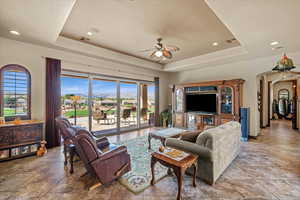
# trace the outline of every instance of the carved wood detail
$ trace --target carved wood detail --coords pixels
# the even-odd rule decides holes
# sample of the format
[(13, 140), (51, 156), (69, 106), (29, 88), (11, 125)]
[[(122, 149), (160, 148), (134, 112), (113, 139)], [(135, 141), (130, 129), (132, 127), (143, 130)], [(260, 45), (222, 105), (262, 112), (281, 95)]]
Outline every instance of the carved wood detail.
[[(29, 124), (23, 125), (25, 124), (17, 125), (8, 125), (0, 126), (0, 151), (7, 150), (7, 149), (11, 151), (12, 148), (15, 148), (30, 145), (28, 146), (35, 144), (39, 144), (42, 139), (43, 127), (43, 123), (32, 123), (34, 124)], [(0, 160), (8, 160), (12, 159), (17, 158), (31, 154), (34, 154), (34, 152), (27, 152), (29, 153), (17, 155), (18, 156), (1, 159)]]
[(9, 129), (0, 129), (1, 130), (0, 139), (0, 147), (4, 146), (8, 146), (8, 145), (12, 144), (12, 139), (11, 134)]
[[(238, 121), (240, 120), (240, 107), (242, 106), (243, 84), (245, 81), (241, 79), (234, 79), (232, 80), (224, 80), (212, 81), (197, 83), (190, 83), (178, 85), (175, 85), (174, 89), (173, 98), (174, 98), (172, 102), (175, 104), (173, 107), (174, 108), (173, 113), (173, 125), (177, 127), (181, 126), (186, 127), (189, 122), (187, 124), (187, 112), (184, 110), (186, 106), (184, 101), (185, 95), (185, 88), (188, 87), (211, 86), (218, 87), (217, 94), (218, 98), (217, 99), (217, 112), (214, 116), (214, 125), (216, 126), (233, 120)], [(222, 113), (221, 108), (221, 93), (222, 89), (227, 87), (232, 89), (232, 112)], [(199, 129), (203, 128), (204, 124), (198, 124), (200, 123), (204, 123), (197, 119), (203, 117), (203, 116), (196, 117), (196, 127)], [(178, 112), (176, 102), (183, 102), (183, 111)], [(178, 99), (176, 91), (183, 90), (184, 95), (181, 95), (183, 99)]]

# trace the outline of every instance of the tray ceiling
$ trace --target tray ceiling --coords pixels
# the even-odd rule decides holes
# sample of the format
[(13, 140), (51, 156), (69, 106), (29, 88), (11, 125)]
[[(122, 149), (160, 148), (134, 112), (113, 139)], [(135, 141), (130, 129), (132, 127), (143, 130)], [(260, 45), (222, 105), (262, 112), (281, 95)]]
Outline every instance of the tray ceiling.
[[(163, 37), (163, 43), (180, 47), (180, 51), (175, 53), (174, 58), (170, 61), (176, 61), (234, 47), (239, 46), (239, 42), (237, 40), (231, 43), (225, 41), (234, 38), (233, 34), (226, 27), (216, 16), (204, 1), (194, 0), (189, 0), (189, 3), (181, 0), (116, 0), (77, 0), (62, 30), (61, 35), (67, 37), (74, 39), (79, 40), (83, 37), (89, 39), (87, 42), (95, 45), (138, 57), (150, 60), (149, 56), (151, 52), (140, 52), (143, 50), (152, 48), (158, 37)], [(213, 46), (213, 42), (218, 42), (219, 46)], [(87, 32), (93, 32), (92, 36), (87, 35)]]

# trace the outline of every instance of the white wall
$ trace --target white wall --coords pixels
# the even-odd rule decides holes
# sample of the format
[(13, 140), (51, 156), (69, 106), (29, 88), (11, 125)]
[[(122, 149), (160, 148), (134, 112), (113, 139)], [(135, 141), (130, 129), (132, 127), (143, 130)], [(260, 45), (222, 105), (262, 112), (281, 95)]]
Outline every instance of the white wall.
[[(260, 131), (259, 124), (259, 113), (257, 109), (257, 94), (258, 88), (257, 79), (257, 75), (271, 70), (274, 66), (276, 62), (280, 59), (282, 55), (278, 54), (280, 55), (275, 56), (259, 58), (252, 60), (247, 60), (216, 66), (214, 66), (203, 69), (185, 71), (174, 74), (171, 79), (172, 83), (176, 84), (185, 83), (199, 82), (213, 80), (226, 80), (240, 78), (245, 80), (243, 91), (243, 107), (250, 107), (250, 135), (255, 136), (259, 135)], [(295, 53), (287, 53), (287, 55), (293, 59), (295, 64), (300, 63), (300, 51)]]
[(167, 107), (169, 100), (169, 91), (168, 86), (169, 84), (168, 73), (165, 72), (131, 66), (125, 64), (115, 63), (114, 62), (90, 57), (76, 53), (44, 47), (12, 40), (0, 37), (0, 67), (9, 64), (18, 64), (26, 67), (30, 71), (32, 78), (32, 119), (45, 119), (45, 76), (46, 78), (45, 69), (45, 57), (57, 58), (62, 60), (62, 68), (67, 69), (111, 75), (144, 80), (153, 80), (154, 77), (160, 77), (160, 111)]

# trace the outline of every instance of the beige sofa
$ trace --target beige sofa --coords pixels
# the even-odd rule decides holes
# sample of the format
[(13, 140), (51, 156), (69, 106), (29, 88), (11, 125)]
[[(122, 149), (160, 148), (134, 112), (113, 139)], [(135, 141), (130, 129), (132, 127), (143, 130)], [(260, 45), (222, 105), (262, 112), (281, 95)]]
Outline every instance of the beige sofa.
[(237, 156), (240, 150), (240, 146), (241, 128), (238, 122), (233, 121), (224, 124), (217, 127), (206, 130), (199, 134), (197, 138), (195, 143), (190, 142), (182, 140), (172, 138), (166, 139), (166, 146), (172, 147), (181, 150), (199, 155), (197, 172), (197, 176), (201, 179), (210, 184), (214, 184), (215, 182), (225, 170)]

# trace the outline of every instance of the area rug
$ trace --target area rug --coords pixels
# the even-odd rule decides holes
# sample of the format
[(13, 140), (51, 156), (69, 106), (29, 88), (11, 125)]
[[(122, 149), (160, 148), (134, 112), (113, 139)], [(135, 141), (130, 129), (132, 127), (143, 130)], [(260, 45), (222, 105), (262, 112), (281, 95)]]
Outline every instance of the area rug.
[[(139, 193), (145, 190), (150, 184), (152, 178), (151, 171), (151, 153), (158, 150), (159, 146), (161, 146), (161, 142), (155, 139), (151, 140), (151, 145), (152, 149), (148, 151), (148, 136), (143, 136), (130, 140), (118, 143), (126, 146), (131, 158), (131, 166), (132, 170), (126, 174), (122, 176), (118, 181), (123, 185), (129, 190), (134, 193)], [(167, 168), (163, 166), (159, 163), (156, 163), (154, 173), (155, 171), (155, 182), (163, 178), (167, 175)]]

